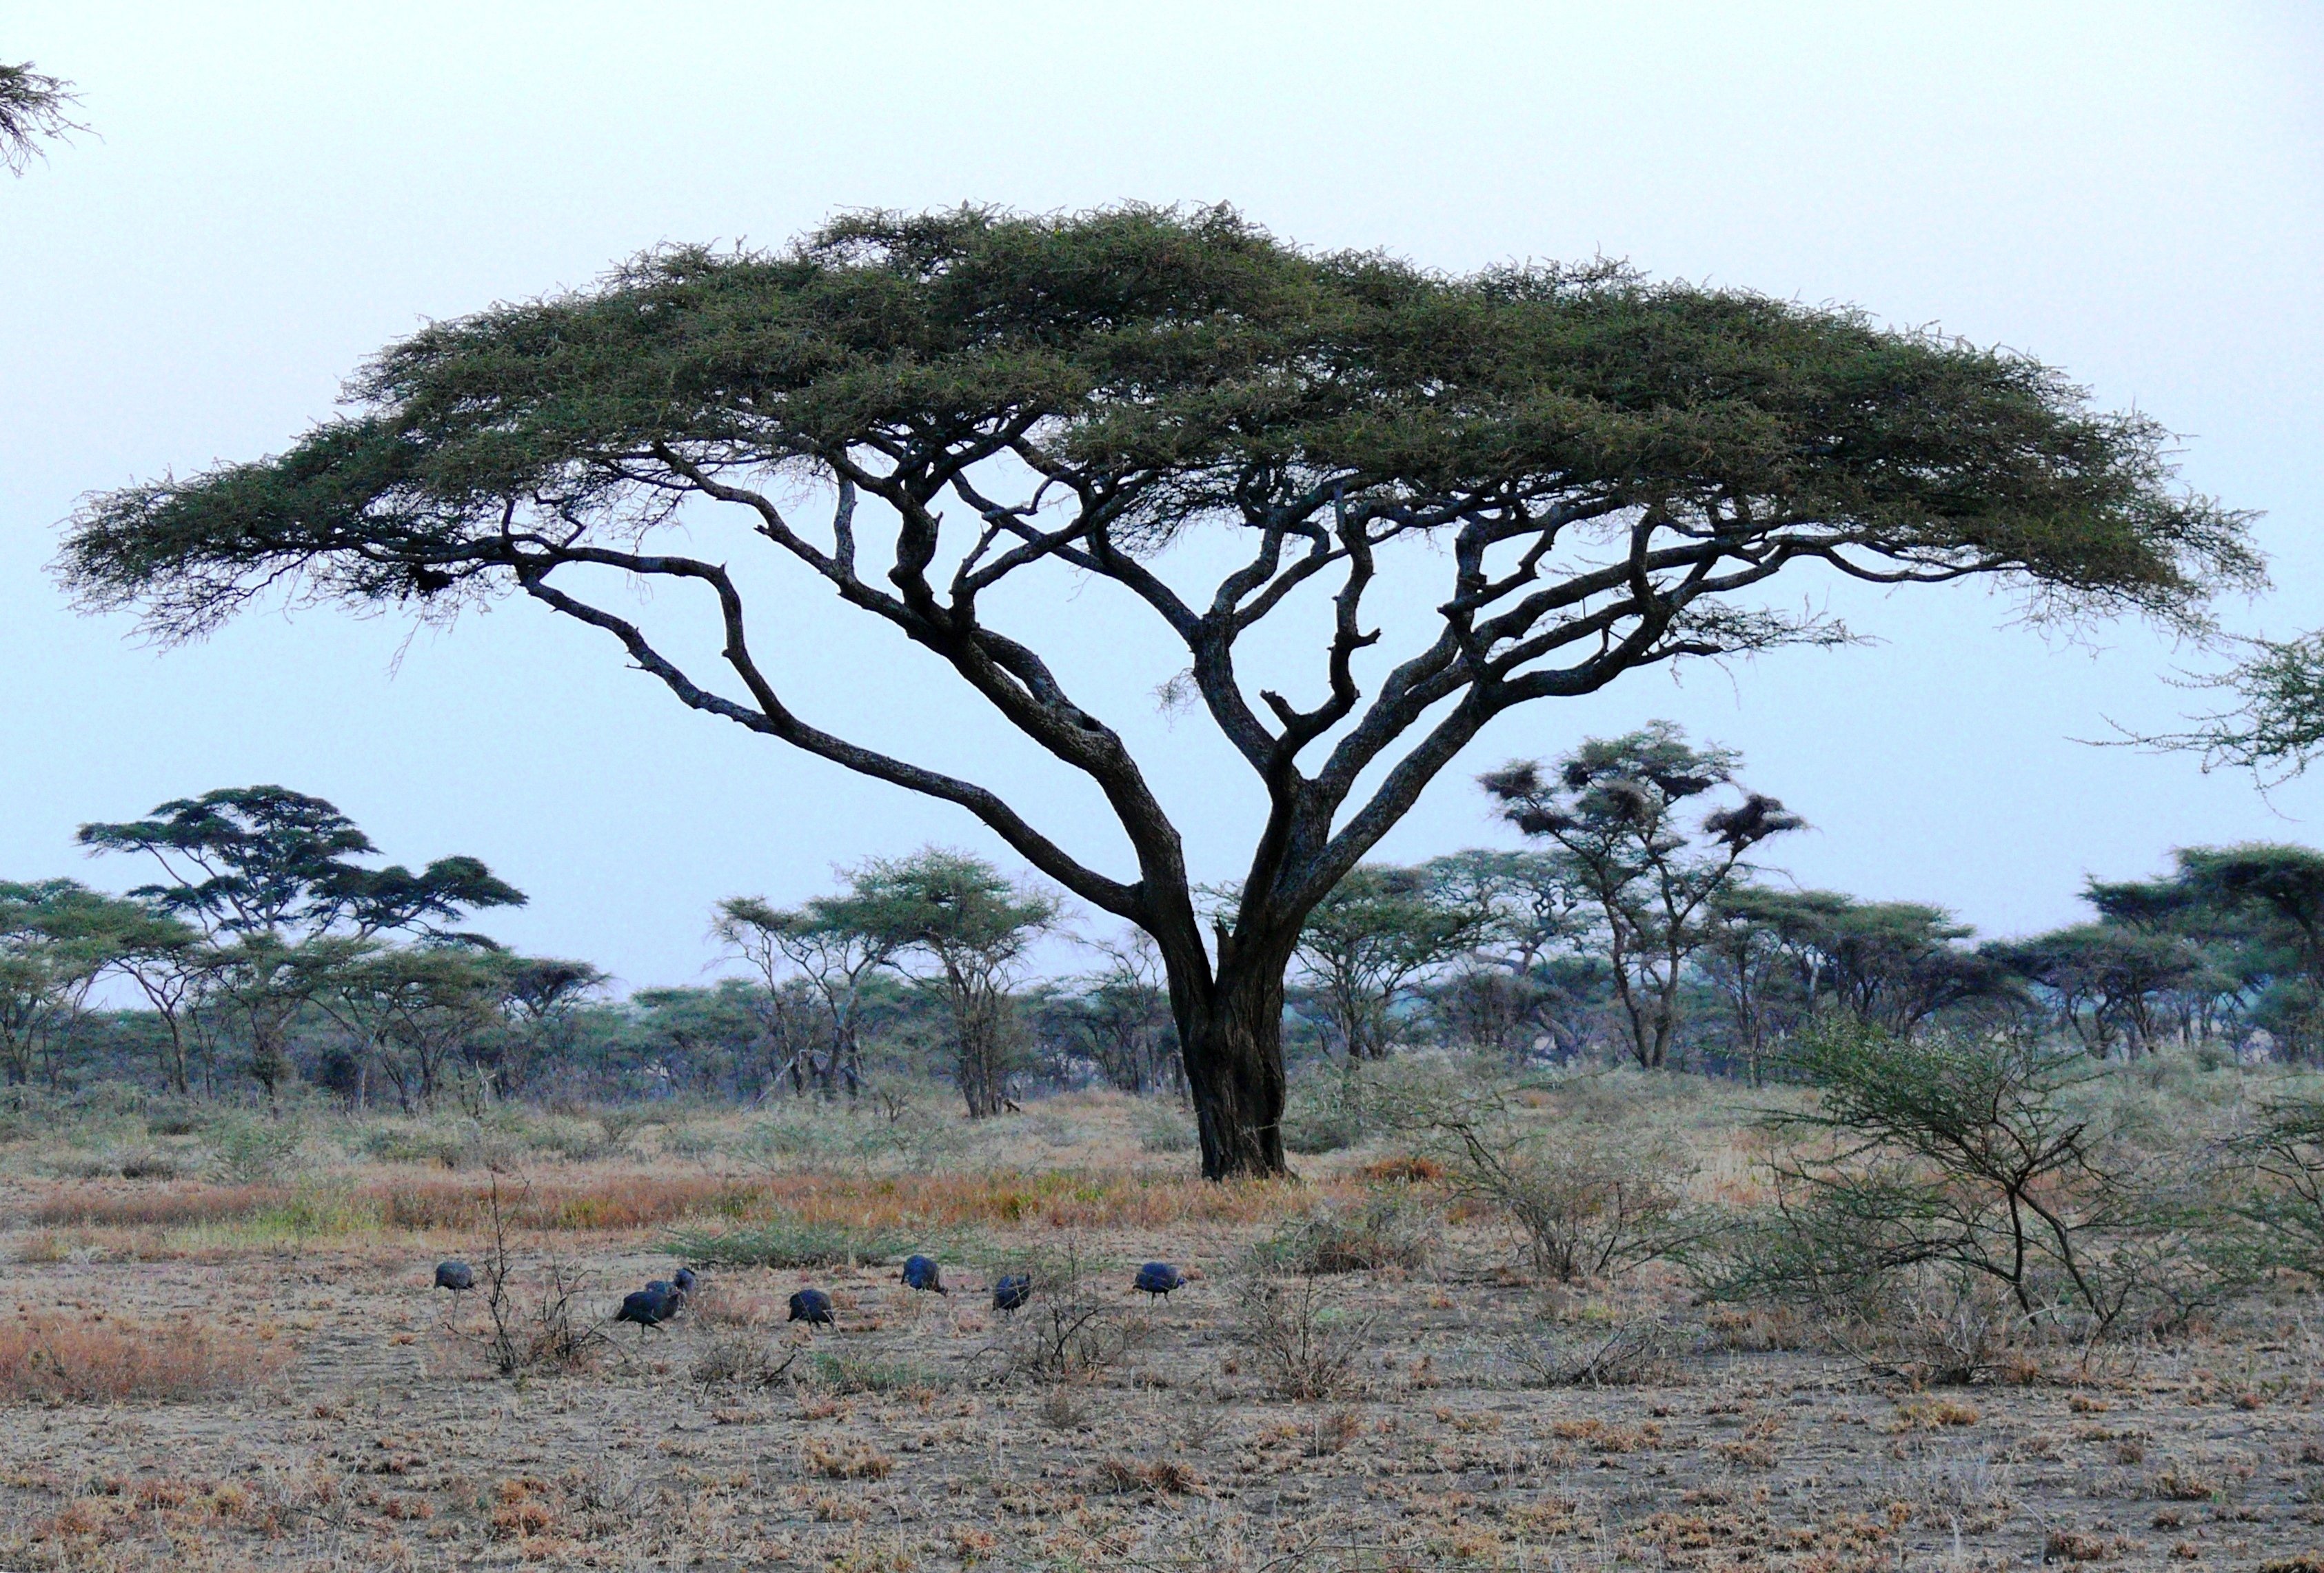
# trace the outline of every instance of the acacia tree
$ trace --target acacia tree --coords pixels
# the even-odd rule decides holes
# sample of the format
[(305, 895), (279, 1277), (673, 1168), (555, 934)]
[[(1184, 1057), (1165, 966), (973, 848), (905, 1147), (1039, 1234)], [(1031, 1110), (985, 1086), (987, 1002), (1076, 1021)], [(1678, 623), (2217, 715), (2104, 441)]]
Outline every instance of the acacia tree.
[[(1281, 1170), (1283, 977), (1305, 918), (1491, 719), (1530, 701), (1591, 693), (1638, 668), (1844, 636), (1758, 590), (1808, 568), (1892, 585), (1998, 575), (2047, 615), (2138, 611), (2188, 626), (2215, 588), (2258, 579), (2242, 517), (2173, 490), (2163, 430), (2144, 418), (2098, 413), (2057, 373), (2027, 358), (1752, 293), (1648, 282), (1617, 266), (1506, 267), (1448, 277), (1372, 254), (1314, 254), (1277, 240), (1229, 210), (1125, 208), (1031, 219), (984, 210), (849, 216), (775, 254), (675, 248), (644, 255), (591, 288), (435, 325), (384, 350), (350, 385), (353, 408), (279, 456), (95, 496), (70, 523), (60, 571), (86, 608), (135, 606), (154, 635), (189, 638), (272, 595), (438, 615), (512, 591), (604, 633), (682, 702), (880, 781), (957, 804), (1071, 895), (1150, 933), (1163, 957), (1210, 1176)], [(843, 696), (788, 694), (754, 647), (752, 601), (720, 551), (687, 550), (716, 528), (725, 508), (741, 539), (919, 648), (933, 667), (1103, 795), (1132, 855), (1126, 874), (1084, 862), (992, 790), (832, 731)], [(1119, 623), (1140, 610), (1185, 650), (1185, 680), (1266, 796), (1235, 907), (1205, 935), (1176, 826), (1127, 744), (1028, 641), (1072, 614)], [(713, 669), (640, 615), (622, 579), (695, 589), (721, 642)], [(1245, 666), (1249, 634), (1314, 611), (1325, 631), (1313, 675), (1264, 687)], [(1393, 652), (1369, 597), (1435, 573), (1434, 626)], [(798, 514), (822, 488), (830, 514), (819, 529)], [(885, 662), (867, 687), (915, 681)]]
[(142, 902), (106, 896), (65, 878), (26, 884), (0, 882), (0, 1075), (10, 1087), (27, 1085), (39, 1069), (54, 1087), (61, 1074), (57, 1050), (84, 1013), (95, 984), (134, 950), (169, 943), (185, 931)]
[(1572, 1053), (1584, 1040), (1581, 1019), (1587, 1008), (1577, 996), (1575, 971), (1594, 966), (1576, 948), (1588, 932), (1590, 895), (1557, 857), (1541, 851), (1471, 848), (1432, 859), (1423, 866), (1442, 901), (1482, 914), (1456, 967), (1429, 988), (1431, 1013), (1449, 1040), (1522, 1061), (1545, 1041), (1559, 1053)]
[(851, 872), (846, 893), (824, 899), (821, 909), (831, 921), (882, 946), (890, 967), (904, 971), (914, 958), (926, 965), (918, 979), (940, 999), (949, 1018), (955, 1083), (973, 1120), (1002, 1112), (1016, 1018), (1013, 995), (1020, 965), (1032, 940), (1053, 926), (1060, 913), (1060, 903), (1044, 893), (1020, 890), (989, 864), (973, 856), (931, 848), (906, 859), (875, 859)]
[(208, 942), (191, 966), (208, 1003), (225, 1007), (243, 1031), (251, 1074), (272, 1098), (292, 1072), (288, 1037), (298, 1013), (343, 972), (370, 956), (379, 937), (388, 933), (457, 939), (446, 927), (475, 909), (524, 904), (526, 898), (472, 856), (438, 858), (416, 874), (400, 865), (373, 870), (357, 860), (377, 854), (371, 840), (329, 801), (271, 785), (218, 791), (160, 805), (143, 820), (82, 825), (76, 839), (94, 852), (128, 852), (150, 857), (166, 878), (129, 893), (159, 912), (198, 924)]
[(1537, 763), (1516, 762), (1480, 779), (1508, 820), (1527, 835), (1543, 839), (1593, 902), (1632, 1055), (1645, 1068), (1663, 1067), (1679, 1026), (1681, 993), (1689, 964), (1712, 938), (1709, 922), (1718, 897), (1750, 872), (1744, 857), (1758, 844), (1804, 824), (1776, 800), (1756, 792), (1703, 814), (1694, 829), (1682, 817), (1703, 795), (1732, 782), (1738, 757), (1727, 749), (1693, 749), (1674, 725), (1657, 721), (1638, 733), (1583, 744), (1545, 777)]
[(1495, 913), (1463, 884), (1439, 884), (1425, 869), (1360, 864), (1308, 912), (1295, 954), (1333, 1045), (1351, 1061), (1385, 1059), (1390, 1050), (1396, 1002), (1424, 977), (1454, 960), (1485, 935)]
[(1103, 965), (1062, 987), (1045, 988), (1038, 1001), (1038, 1029), (1046, 1038), (1095, 1065), (1111, 1087), (1139, 1096), (1167, 1085), (1183, 1094), (1185, 1076), (1157, 954), (1147, 936), (1136, 934), (1122, 943), (1096, 942)]
[(721, 902), (711, 930), (731, 953), (758, 972), (766, 991), (770, 1042), (789, 1036), (790, 1014), (783, 1009), (787, 985), (792, 978), (803, 979), (818, 1003), (823, 1052), (818, 1056), (808, 1041), (789, 1044), (770, 1072), (799, 1092), (809, 1079), (826, 1099), (843, 1084), (850, 1099), (859, 1096), (862, 1079), (861, 1041), (865, 988), (905, 940), (885, 928), (865, 927), (840, 898), (815, 898), (799, 909), (776, 909), (760, 897), (740, 897)]

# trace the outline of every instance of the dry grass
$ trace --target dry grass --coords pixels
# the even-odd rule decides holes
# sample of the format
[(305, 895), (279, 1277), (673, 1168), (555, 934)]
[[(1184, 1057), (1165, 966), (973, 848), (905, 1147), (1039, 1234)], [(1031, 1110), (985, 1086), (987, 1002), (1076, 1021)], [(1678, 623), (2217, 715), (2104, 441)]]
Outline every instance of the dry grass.
[(51, 1314), (26, 1315), (0, 1325), (0, 1400), (44, 1403), (106, 1403), (139, 1401), (189, 1402), (246, 1387), (286, 1365), (291, 1352), (272, 1342), (255, 1348), (217, 1336), (189, 1319), (173, 1324), (152, 1325), (115, 1320), (73, 1320)]
[[(1317, 1192), (1275, 1181), (1217, 1185), (1186, 1175), (1051, 1172), (943, 1173), (881, 1178), (795, 1175), (747, 1179), (641, 1170), (536, 1177), (521, 1194), (503, 1198), (508, 1226), (529, 1232), (620, 1233), (700, 1219), (750, 1223), (773, 1219), (865, 1229), (985, 1227), (1039, 1224), (1058, 1228), (1161, 1227), (1193, 1223), (1241, 1226), (1296, 1214)], [(401, 1173), (339, 1188), (270, 1184), (88, 1182), (49, 1186), (13, 1209), (23, 1223), (51, 1228), (163, 1229), (279, 1223), (285, 1232), (329, 1235), (383, 1230), (450, 1234), (478, 1229), (490, 1220), (490, 1181)]]
[[(56, 1184), (57, 1161), (0, 1143), (0, 1160), (47, 1177), (16, 1190), (1, 1245), (29, 1314), (0, 1326), (0, 1401), (42, 1405), (0, 1430), (0, 1567), (117, 1573), (303, 1573), (306, 1568), (792, 1567), (908, 1573), (1065, 1566), (1366, 1573), (1668, 1567), (1765, 1573), (1872, 1573), (1899, 1566), (1968, 1573), (2026, 1564), (2054, 1532), (2056, 1561), (2130, 1570), (2186, 1566), (2304, 1568), (2324, 1524), (2324, 1339), (2307, 1331), (2305, 1300), (2258, 1298), (2206, 1328), (2109, 1364), (2013, 1337), (2028, 1374), (1938, 1391), (1831, 1356), (1821, 1330), (1794, 1309), (1698, 1305), (1677, 1270), (1655, 1264), (1585, 1285), (1550, 1284), (1489, 1208), (1444, 1209), (1443, 1180), (1383, 1149), (1304, 1161), (1306, 1185), (1211, 1187), (1144, 1152), (1120, 1102), (1059, 1102), (1029, 1113), (1073, 1139), (1020, 1153), (1004, 1132), (960, 1150), (1007, 1151), (1010, 1168), (977, 1173), (942, 1155), (922, 1174), (728, 1170), (643, 1140), (502, 1177), (521, 1310), (571, 1269), (568, 1328), (619, 1335), (587, 1368), (496, 1374), (489, 1304), (427, 1288), (438, 1256), (482, 1261), (491, 1238), (486, 1174), (372, 1158), (286, 1183), (235, 1185), (102, 1177)], [(868, 1261), (779, 1269), (709, 1267), (686, 1315), (647, 1335), (607, 1324), (622, 1291), (669, 1272), (675, 1236), (797, 1222), (932, 1243), (954, 1293), (916, 1296)], [(1254, 1309), (1237, 1265), (1320, 1214), (1346, 1220), (1379, 1191), (1412, 1208), (1429, 1252), (1312, 1251)], [(1749, 1133), (1688, 1123), (1700, 1202), (1745, 1183)], [(1188, 1288), (1152, 1305), (1130, 1292), (1130, 1272), (1151, 1257), (1189, 1269)], [(786, 1297), (803, 1282), (833, 1294), (837, 1328), (788, 1326)], [(1008, 1318), (989, 1309), (989, 1284), (1004, 1271), (1034, 1276), (1035, 1301)]]

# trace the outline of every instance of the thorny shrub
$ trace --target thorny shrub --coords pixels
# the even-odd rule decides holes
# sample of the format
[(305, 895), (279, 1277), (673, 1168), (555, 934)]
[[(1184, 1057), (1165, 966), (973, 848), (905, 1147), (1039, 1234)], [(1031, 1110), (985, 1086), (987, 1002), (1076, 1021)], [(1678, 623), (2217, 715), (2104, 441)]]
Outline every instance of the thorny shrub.
[(2003, 1326), (1964, 1286), (1981, 1278), (2006, 1296), (2020, 1326), (2054, 1328), (2088, 1341), (2136, 1329), (2167, 1332), (2249, 1282), (2248, 1255), (2222, 1226), (2225, 1173), (2212, 1148), (2141, 1124), (2124, 1105), (2098, 1096), (2103, 1069), (2070, 1052), (2009, 1034), (1931, 1034), (1909, 1041), (1870, 1028), (1828, 1022), (1803, 1039), (1794, 1063), (1821, 1095), (1814, 1111), (1775, 1111), (1765, 1122), (1784, 1143), (1769, 1161), (1774, 1206), (1755, 1226), (1729, 1231), (1720, 1252), (1703, 1264), (1714, 1294), (1810, 1302), (1840, 1325), (1877, 1326), (1903, 1313), (1934, 1336), (1956, 1373), (1978, 1368)]
[(1059, 1247), (1011, 1258), (1012, 1270), (1028, 1275), (1033, 1284), (1031, 1302), (1010, 1315), (994, 1348), (1001, 1379), (1023, 1376), (1052, 1383), (1088, 1380), (1111, 1368), (1144, 1341), (1152, 1328), (1148, 1318), (1123, 1305), (1118, 1290), (1101, 1279), (1099, 1267), (1077, 1240), (1069, 1239)]
[(1323, 1202), (1256, 1247), (1257, 1254), (1276, 1270), (1307, 1274), (1377, 1271), (1386, 1268), (1416, 1269), (1427, 1264), (1438, 1226), (1406, 1192), (1409, 1187), (1377, 1188), (1355, 1204)]
[(1268, 1275), (1263, 1257), (1242, 1263), (1232, 1286), (1235, 1337), (1250, 1351), (1275, 1397), (1312, 1402), (1336, 1396), (1352, 1384), (1355, 1365), (1368, 1346), (1372, 1318), (1355, 1314), (1314, 1275), (1300, 1275), (1285, 1283)]
[(1618, 1120), (1539, 1117), (1514, 1088), (1489, 1085), (1412, 1083), (1375, 1093), (1380, 1122), (1430, 1146), (1452, 1192), (1502, 1212), (1518, 1227), (1536, 1270), (1562, 1282), (1607, 1275), (1682, 1251), (1702, 1229), (1703, 1220), (1686, 1203), (1685, 1187), (1696, 1168), (1669, 1139), (1651, 1130)]

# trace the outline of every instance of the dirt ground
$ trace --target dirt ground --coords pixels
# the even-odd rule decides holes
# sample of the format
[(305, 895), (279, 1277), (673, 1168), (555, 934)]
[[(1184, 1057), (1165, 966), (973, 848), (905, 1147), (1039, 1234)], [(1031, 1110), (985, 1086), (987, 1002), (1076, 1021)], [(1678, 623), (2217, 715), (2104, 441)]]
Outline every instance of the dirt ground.
[[(1449, 1228), (1430, 1268), (1329, 1278), (1342, 1336), (1370, 1319), (1344, 1390), (1315, 1402), (1280, 1400), (1243, 1341), (1226, 1263), (1251, 1229), (1093, 1231), (1078, 1235), (1130, 1346), (1104, 1369), (1069, 1383), (1009, 1371), (1014, 1328), (989, 1309), (990, 1263), (1057, 1239), (1037, 1221), (984, 1235), (952, 1265), (950, 1298), (912, 1294), (885, 1268), (842, 1272), (712, 1271), (696, 1308), (664, 1330), (607, 1326), (592, 1369), (507, 1380), (492, 1371), (484, 1307), (429, 1288), (438, 1238), (203, 1251), (160, 1260), (111, 1260), (89, 1246), (5, 1269), (15, 1314), (161, 1327), (187, 1312), (231, 1345), (272, 1352), (252, 1379), (192, 1402), (16, 1405), (0, 1429), (0, 1567), (14, 1568), (1974, 1568), (2038, 1564), (2324, 1570), (2324, 1346), (2299, 1301), (2246, 1308), (2187, 1344), (2122, 1350), (2085, 1369), (2062, 1351), (2007, 1383), (1919, 1393), (1804, 1346), (1801, 1331), (1688, 1307), (1675, 1283), (1577, 1294), (1524, 1282), (1490, 1228)], [(1665, 1365), (1630, 1385), (1532, 1386), (1509, 1350), (1547, 1325), (1587, 1341), (1651, 1317), (1667, 1317)], [(549, 1252), (585, 1272), (586, 1319), (607, 1317), (623, 1291), (674, 1265), (645, 1231), (624, 1238), (534, 1235), (522, 1244), (522, 1284)], [(806, 1281), (834, 1291), (840, 1326), (811, 1335), (781, 1322), (784, 1297)], [(1150, 1308), (1127, 1288), (1137, 1261), (1174, 1259), (1204, 1275)]]

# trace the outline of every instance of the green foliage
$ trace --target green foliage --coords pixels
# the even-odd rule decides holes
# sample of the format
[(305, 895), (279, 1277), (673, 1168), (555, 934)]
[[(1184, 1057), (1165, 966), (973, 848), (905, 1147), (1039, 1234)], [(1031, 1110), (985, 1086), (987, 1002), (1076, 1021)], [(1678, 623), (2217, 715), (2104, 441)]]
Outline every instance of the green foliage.
[(214, 1122), (207, 1137), (221, 1175), (238, 1184), (274, 1180), (292, 1164), (304, 1136), (303, 1127), (292, 1120), (235, 1114)]
[(714, 1231), (683, 1231), (671, 1235), (668, 1247), (672, 1254), (703, 1264), (783, 1268), (848, 1266), (879, 1263), (896, 1259), (926, 1243), (899, 1233), (836, 1223), (812, 1223), (791, 1219), (779, 1219), (761, 1225)]
[(1814, 1112), (1779, 1111), (1767, 1116), (1771, 1130), (1790, 1141), (1771, 1164), (1779, 1199), (1772, 1217), (1729, 1237), (1721, 1291), (1860, 1308), (1930, 1282), (1989, 1281), (2007, 1294), (2020, 1318), (2066, 1326), (2089, 1337), (2175, 1326), (2244, 1282), (2248, 1262), (2221, 1234), (2223, 1170), (2200, 1145), (2140, 1118), (2135, 1107), (2103, 1095), (2102, 1073), (2077, 1053), (2011, 1034), (1930, 1034), (1910, 1041), (1850, 1022), (1828, 1021), (1798, 1045), (1796, 1067), (1821, 1095)]
[(1467, 882), (1439, 882), (1425, 869), (1360, 864), (1309, 911), (1301, 930), (1296, 954), (1332, 1041), (1328, 1046), (1351, 1059), (1380, 1059), (1393, 1048), (1397, 1004), (1416, 981), (1460, 956), (1486, 936), (1497, 915)]
[(1282, 1142), (1288, 1152), (1306, 1155), (1322, 1155), (1353, 1146), (1363, 1138), (1364, 1126), (1360, 1101), (1351, 1096), (1346, 1080), (1337, 1073), (1312, 1073), (1292, 1083), (1282, 1120)]
[(2257, 1109), (2249, 1129), (2238, 1134), (2237, 1152), (2250, 1165), (2255, 1182), (2235, 1208), (2237, 1215), (2255, 1229), (2258, 1255), (2266, 1265), (2292, 1270), (2324, 1284), (2324, 1096), (2310, 1089), (2267, 1100)]

